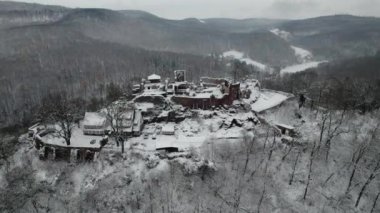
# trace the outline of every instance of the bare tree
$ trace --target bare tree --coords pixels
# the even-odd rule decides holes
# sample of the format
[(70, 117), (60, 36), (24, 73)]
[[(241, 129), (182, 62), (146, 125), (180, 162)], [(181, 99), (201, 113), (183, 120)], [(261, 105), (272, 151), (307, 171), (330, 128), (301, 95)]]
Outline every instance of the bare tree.
[(275, 149), (276, 140), (276, 136), (275, 133), (273, 136), (273, 140), (269, 150), (268, 157), (265, 167), (264, 174), (266, 174), (268, 169), (269, 164), (271, 160), (273, 153)]
[(40, 115), (45, 122), (49, 122), (58, 125), (58, 129), (56, 129), (55, 136), (59, 137), (64, 139), (67, 145), (69, 146), (74, 127), (78, 124), (75, 123), (78, 122), (81, 116), (80, 107), (83, 103), (79, 100), (69, 100), (65, 93), (59, 93), (53, 94), (48, 96), (44, 99), (42, 107), (40, 109)]
[(12, 156), (15, 151), (16, 151), (17, 139), (12, 136), (5, 136), (0, 133), (0, 167), (2, 167), (4, 163), (6, 171), (8, 171), (10, 166), (10, 164), (9, 157)]
[(314, 141), (312, 149), (310, 155), (309, 161), (309, 165), (308, 176), (306, 185), (303, 197), (303, 200), (305, 200), (307, 195), (308, 190), (311, 178), (313, 162), (316, 149), (316, 142)]
[(259, 201), (257, 208), (257, 212), (260, 213), (260, 209), (265, 196), (266, 190), (266, 186), (264, 182), (264, 185), (262, 193), (260, 198)]
[(378, 199), (380, 195), (380, 192), (378, 192), (376, 198), (375, 196), (375, 200), (374, 200), (372, 208), (370, 213), (373, 213), (375, 210)]
[(323, 113), (321, 119), (321, 123), (319, 125), (320, 131), (319, 138), (319, 142), (317, 146), (317, 150), (320, 150), (321, 145), (324, 137), (324, 133), (326, 129), (326, 124), (328, 119), (328, 115), (327, 113)]
[(244, 176), (247, 170), (248, 164), (249, 164), (250, 156), (253, 150), (255, 144), (255, 140), (254, 137), (249, 137), (251, 136), (245, 133), (244, 135), (243, 142), (244, 147), (243, 148), (245, 152), (245, 162), (243, 171), (242, 176)]
[(293, 185), (292, 184), (294, 177), (295, 172), (298, 161), (299, 158), (301, 154), (301, 150), (298, 151), (294, 164), (293, 163), (293, 167), (291, 177), (289, 181), (289, 185)]
[(326, 157), (325, 159), (327, 163), (328, 161), (329, 155), (331, 147), (331, 144), (334, 138), (338, 136), (344, 132), (344, 131), (341, 130), (341, 128), (344, 118), (345, 118), (346, 110), (343, 110), (340, 116), (337, 120), (332, 117), (334, 117), (332, 112), (331, 111), (329, 112), (327, 129), (326, 136), (325, 146), (327, 150), (326, 151)]
[(367, 179), (363, 186), (362, 187), (359, 193), (358, 197), (356, 201), (355, 206), (356, 207), (358, 206), (362, 196), (368, 186), (380, 173), (380, 155), (376, 158), (378, 158), (374, 168), (373, 169), (370, 175)]
[(123, 116), (127, 109), (125, 105), (125, 103), (120, 102), (116, 102), (111, 104), (107, 107), (107, 118), (109, 119), (112, 130), (112, 135), (117, 144), (118, 147), (120, 142), (121, 144), (121, 149), (123, 154), (124, 152), (124, 142), (123, 131), (122, 131), (124, 119)]
[(375, 141), (377, 132), (380, 126), (380, 123), (378, 123), (375, 128), (371, 131), (370, 137), (367, 142), (360, 144), (358, 148), (355, 150), (351, 159), (351, 164), (353, 165), (353, 169), (351, 173), (348, 185), (345, 193), (347, 194), (349, 191), (351, 186), (360, 161), (365, 157), (365, 155), (369, 148), (371, 144)]
[(327, 82), (325, 81), (323, 81), (322, 85), (318, 84), (318, 91), (317, 106), (317, 111), (316, 116), (318, 115), (320, 108), (323, 97), (324, 94), (327, 87)]
[(283, 156), (281, 160), (284, 161), (289, 154), (290, 154), (294, 147), (294, 139), (292, 139), (291, 143), (290, 141), (290, 146), (287, 150)]
[(364, 143), (360, 145), (357, 150), (355, 150), (351, 159), (351, 160), (353, 167), (349, 180), (348, 187), (347, 185), (346, 192), (345, 191), (346, 195), (349, 191), (352, 185), (353, 180), (358, 167), (359, 163), (364, 156), (368, 148), (368, 143)]

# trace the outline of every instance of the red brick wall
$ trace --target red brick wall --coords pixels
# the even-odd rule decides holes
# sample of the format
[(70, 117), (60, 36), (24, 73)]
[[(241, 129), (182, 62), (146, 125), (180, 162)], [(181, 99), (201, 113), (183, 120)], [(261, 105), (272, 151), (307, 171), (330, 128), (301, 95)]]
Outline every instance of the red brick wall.
[(229, 93), (224, 95), (223, 98), (219, 99), (213, 97), (209, 98), (196, 98), (188, 96), (173, 96), (171, 100), (186, 107), (196, 109), (208, 109), (212, 107), (213, 106), (230, 105), (234, 102), (232, 101), (239, 99), (240, 88), (240, 84), (235, 84), (230, 86)]

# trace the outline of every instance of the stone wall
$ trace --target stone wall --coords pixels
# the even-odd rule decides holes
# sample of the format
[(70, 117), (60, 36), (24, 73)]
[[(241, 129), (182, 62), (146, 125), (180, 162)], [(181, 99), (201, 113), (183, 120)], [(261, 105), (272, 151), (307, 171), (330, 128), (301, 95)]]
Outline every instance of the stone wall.
[(239, 99), (240, 91), (240, 84), (231, 84), (229, 88), (229, 92), (226, 94), (221, 98), (217, 98), (213, 97), (209, 98), (199, 98), (188, 96), (173, 96), (171, 100), (186, 107), (193, 109), (209, 109), (213, 107), (216, 107), (226, 105), (232, 105), (233, 101)]

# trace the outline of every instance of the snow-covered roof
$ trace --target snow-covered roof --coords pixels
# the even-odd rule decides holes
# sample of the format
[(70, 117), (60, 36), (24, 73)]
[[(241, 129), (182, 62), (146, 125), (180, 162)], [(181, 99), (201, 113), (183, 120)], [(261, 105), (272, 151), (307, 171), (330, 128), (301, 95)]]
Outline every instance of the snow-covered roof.
[(153, 75), (148, 76), (148, 80), (161, 80), (161, 76), (160, 76), (156, 74), (151, 74)]
[(103, 115), (103, 114), (95, 112), (86, 112), (85, 115), (83, 123), (86, 126), (101, 126), (105, 125), (106, 121), (106, 116)]
[[(86, 135), (84, 135), (81, 129), (77, 127), (73, 128), (70, 142), (71, 142), (70, 146), (67, 145), (65, 141), (62, 137), (58, 137), (55, 133), (48, 134), (42, 137), (38, 136), (36, 137), (40, 137), (41, 141), (46, 144), (49, 145), (64, 147), (79, 148), (94, 148), (98, 149), (102, 147), (101, 146), (100, 142), (104, 137), (100, 136)], [(60, 128), (59, 126), (55, 126), (55, 129), (59, 130)]]
[(289, 96), (288, 96), (284, 93), (276, 91), (264, 90), (262, 90), (256, 102), (251, 105), (252, 110), (256, 112), (261, 112), (271, 108), (275, 107), (279, 105), (291, 97)]
[(280, 123), (275, 123), (275, 125), (286, 129), (292, 130), (295, 128), (292, 126)]
[(169, 123), (167, 124), (162, 127), (162, 132), (170, 133), (174, 133), (175, 132), (174, 125), (175, 124)]
[(179, 148), (179, 147), (175, 140), (172, 139), (174, 138), (170, 136), (166, 136), (160, 135), (160, 136), (156, 141), (156, 149), (174, 148)]

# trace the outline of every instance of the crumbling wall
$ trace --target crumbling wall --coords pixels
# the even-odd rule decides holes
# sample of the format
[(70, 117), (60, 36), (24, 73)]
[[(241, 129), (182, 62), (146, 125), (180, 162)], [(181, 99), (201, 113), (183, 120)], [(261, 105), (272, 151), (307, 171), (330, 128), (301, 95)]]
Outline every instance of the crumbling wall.
[(171, 100), (186, 107), (194, 109), (209, 109), (213, 107), (221, 106), (226, 105), (232, 105), (233, 101), (239, 99), (240, 89), (240, 84), (232, 84), (234, 85), (230, 85), (228, 94), (226, 94), (221, 98), (216, 98), (212, 96), (209, 98), (200, 98), (188, 96), (173, 96)]

